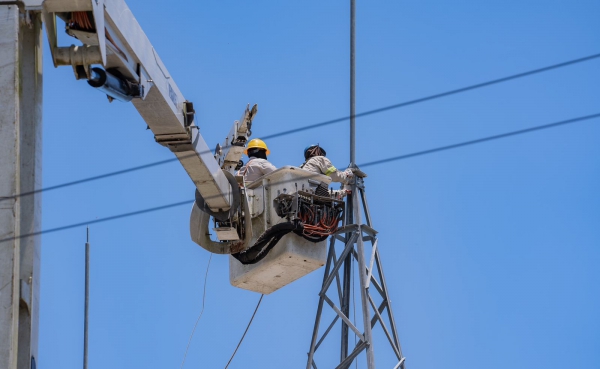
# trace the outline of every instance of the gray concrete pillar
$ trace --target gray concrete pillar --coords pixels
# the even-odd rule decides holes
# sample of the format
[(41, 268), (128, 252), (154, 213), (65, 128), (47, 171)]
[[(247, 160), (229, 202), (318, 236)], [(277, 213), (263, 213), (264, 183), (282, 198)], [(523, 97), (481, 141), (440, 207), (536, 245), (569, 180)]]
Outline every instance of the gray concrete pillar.
[(41, 194), (18, 196), (41, 188), (42, 98), (42, 43), (41, 20), (39, 13), (21, 12), (16, 5), (0, 5), (0, 204), (0, 369), (27, 369), (36, 367), (32, 363), (37, 360), (39, 300), (40, 236), (21, 237), (19, 236), (38, 232), (41, 227)]

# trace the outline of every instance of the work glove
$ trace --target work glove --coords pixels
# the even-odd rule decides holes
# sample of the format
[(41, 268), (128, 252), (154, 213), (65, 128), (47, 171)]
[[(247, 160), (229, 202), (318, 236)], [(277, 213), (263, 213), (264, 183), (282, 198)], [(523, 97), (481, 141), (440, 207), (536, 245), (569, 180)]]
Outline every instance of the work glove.
[(353, 178), (354, 176), (354, 174), (350, 168), (343, 170), (344, 175), (348, 178)]
[(354, 174), (350, 168), (349, 168), (347, 169), (346, 169), (339, 174), (341, 174), (340, 176), (343, 180), (343, 184), (350, 183), (354, 177)]
[(339, 190), (332, 190), (331, 192), (333, 196), (336, 200), (343, 200), (344, 197), (347, 196), (348, 192), (343, 189)]

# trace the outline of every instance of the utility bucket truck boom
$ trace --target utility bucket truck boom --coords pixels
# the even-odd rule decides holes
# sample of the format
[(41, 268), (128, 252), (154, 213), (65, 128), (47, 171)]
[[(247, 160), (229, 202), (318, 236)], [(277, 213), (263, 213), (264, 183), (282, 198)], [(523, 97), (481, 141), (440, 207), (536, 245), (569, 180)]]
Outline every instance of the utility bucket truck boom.
[[(241, 118), (235, 121), (223, 143), (218, 145), (213, 153), (206, 144), (195, 121), (193, 104), (186, 100), (147, 37), (123, 0), (36, 0), (42, 10), (54, 66), (72, 66), (75, 78), (87, 80), (88, 84), (107, 95), (109, 100), (131, 101), (154, 135), (156, 142), (166, 147), (176, 156), (196, 187), (196, 200), (190, 217), (190, 232), (193, 240), (208, 251), (220, 254), (230, 254), (230, 277), (232, 285), (262, 293), (270, 293), (324, 265), (326, 256), (325, 239), (335, 232), (343, 216), (344, 204), (328, 192), (329, 177), (318, 175), (293, 167), (284, 167), (250, 184), (240, 186), (235, 170), (251, 132), (252, 122), (257, 112), (257, 106), (247, 106)], [(62, 19), (67, 34), (80, 41), (81, 45), (59, 46), (57, 34), (60, 25)], [(211, 238), (211, 230), (217, 238)]]

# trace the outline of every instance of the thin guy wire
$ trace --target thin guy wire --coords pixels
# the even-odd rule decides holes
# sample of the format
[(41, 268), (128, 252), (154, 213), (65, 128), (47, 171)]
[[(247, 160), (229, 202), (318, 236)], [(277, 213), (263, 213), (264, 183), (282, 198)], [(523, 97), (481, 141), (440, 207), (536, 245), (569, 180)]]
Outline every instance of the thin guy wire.
[(183, 359), (181, 366), (181, 369), (183, 369), (190, 345), (198, 324), (203, 314), (205, 307), (206, 288), (207, 284), (207, 278), (211, 261), (213, 254), (214, 253), (210, 253), (210, 254), (205, 274), (203, 292), (202, 302), (202, 306), (201, 311), (196, 321), (189, 339)]
[(356, 133), (356, 113), (355, 109), (356, 105), (356, 86), (355, 82), (356, 72), (355, 63), (356, 59), (356, 0), (350, 0), (350, 75), (350, 113), (349, 117), (350, 121), (350, 130), (349, 134), (350, 138), (350, 167), (354, 167), (356, 163), (355, 151), (356, 149), (355, 143)]
[[(481, 83), (424, 97), (359, 113), (353, 116), (356, 118), (362, 117), (386, 111), (420, 103), (488, 86), (509, 81), (520, 78), (560, 68), (595, 59), (600, 57), (600, 53), (549, 66)], [(14, 199), (39, 193), (67, 187), (128, 173), (178, 161), (178, 158), (171, 158), (125, 169), (85, 178), (48, 187), (7, 197), (0, 197), (0, 202), (4, 200)], [(262, 139), (267, 139), (280, 137), (292, 134), (349, 120), (350, 116), (339, 118), (276, 133), (274, 134), (263, 136)], [(210, 151), (197, 153), (201, 154), (212, 152)]]
[(232, 361), (245, 337), (252, 323), (258, 309), (265, 294), (261, 294), (261, 296), (256, 307), (252, 316), (240, 340), (237, 346), (227, 364), (224, 369), (227, 369)]
[[(372, 166), (388, 162), (407, 159), (414, 157), (457, 148), (518, 135), (545, 129), (554, 128), (559, 126), (588, 120), (600, 117), (600, 113), (590, 115), (571, 119), (511, 132), (479, 139), (417, 152), (374, 161), (361, 164), (360, 167)], [(189, 200), (141, 210), (93, 220), (30, 233), (18, 236), (0, 239), (0, 243), (16, 239), (65, 230), (91, 224), (103, 222), (147, 213), (166, 209), (187, 204), (192, 204), (195, 200)]]

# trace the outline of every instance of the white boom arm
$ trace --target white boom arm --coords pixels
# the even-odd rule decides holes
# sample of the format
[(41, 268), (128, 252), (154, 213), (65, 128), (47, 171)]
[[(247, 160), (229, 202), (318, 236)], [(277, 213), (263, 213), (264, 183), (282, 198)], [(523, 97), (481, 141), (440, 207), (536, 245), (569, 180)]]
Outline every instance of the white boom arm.
[[(221, 169), (232, 170), (232, 164), (240, 159), (243, 148), (250, 134), (251, 123), (257, 108), (247, 109), (241, 120), (236, 122), (226, 140), (224, 147), (218, 147), (215, 156), (200, 134), (194, 119), (193, 105), (186, 100), (128, 7), (123, 0), (44, 0), (42, 7), (54, 65), (72, 65), (76, 79), (87, 79), (89, 84), (105, 92), (111, 100), (131, 101), (155, 136), (157, 142), (169, 148), (176, 156), (192, 180), (206, 204), (213, 211), (227, 211), (232, 205), (231, 185)], [(58, 47), (57, 42), (57, 16), (65, 21), (68, 34), (79, 39), (84, 46)], [(102, 65), (104, 68), (92, 68), (92, 65)]]

